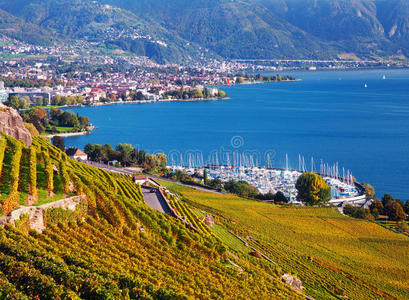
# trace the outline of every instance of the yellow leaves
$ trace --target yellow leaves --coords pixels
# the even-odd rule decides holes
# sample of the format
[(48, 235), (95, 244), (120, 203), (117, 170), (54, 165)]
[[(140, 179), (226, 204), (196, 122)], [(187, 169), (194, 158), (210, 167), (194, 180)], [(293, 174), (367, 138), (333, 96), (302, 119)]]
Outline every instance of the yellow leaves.
[(308, 204), (313, 205), (329, 201), (330, 199), (330, 188), (322, 177), (315, 173), (308, 172), (301, 175), (298, 179), (296, 185), (298, 192), (298, 199), (307, 203)]
[(30, 146), (30, 158), (29, 162), (30, 166), (29, 165), (30, 171), (30, 182), (31, 194), (35, 199), (37, 195), (37, 155), (36, 148), (32, 146), (31, 148)]
[(0, 137), (0, 175), (1, 175), (3, 163), (7, 142), (6, 138), (5, 138), (1, 136)]
[(17, 192), (11, 192), (6, 198), (2, 200), (2, 213), (3, 215), (7, 215), (14, 209), (18, 206), (19, 202), (19, 193)]
[(15, 141), (14, 149), (14, 153), (11, 164), (10, 179), (10, 191), (11, 193), (19, 191), (18, 190), (19, 183), (20, 167), (20, 163), (22, 154), (23, 146), (22, 142), (18, 141)]

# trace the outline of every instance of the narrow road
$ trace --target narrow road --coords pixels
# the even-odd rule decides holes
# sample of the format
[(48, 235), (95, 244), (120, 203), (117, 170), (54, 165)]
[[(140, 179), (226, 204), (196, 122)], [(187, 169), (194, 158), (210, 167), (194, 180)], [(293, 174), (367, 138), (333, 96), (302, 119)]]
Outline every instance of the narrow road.
[(133, 175), (134, 172), (123, 168), (117, 168), (117, 167), (101, 163), (89, 161), (85, 162), (85, 163), (91, 166), (93, 166), (99, 169), (105, 170), (107, 171), (119, 173), (127, 175)]
[[(151, 192), (152, 189), (143, 187), (142, 188), (142, 192), (144, 196), (144, 200), (146, 204), (147, 204), (152, 208), (169, 215), (173, 215), (170, 209), (163, 198), (161, 194), (157, 189), (153, 189), (155, 192)], [(87, 164), (106, 171), (119, 173), (127, 175), (133, 175), (133, 171), (128, 170), (121, 168), (119, 168), (100, 163), (88, 161)]]
[(221, 192), (210, 188), (193, 185), (185, 184), (181, 182), (166, 178), (155, 176), (149, 175), (149, 178), (156, 180), (166, 181), (172, 183), (173, 183), (187, 187), (201, 191), (202, 191), (219, 194), (228, 194), (225, 192)]
[[(166, 203), (161, 194), (158, 190), (154, 189), (151, 189), (142, 187), (142, 194), (143, 192), (145, 202), (152, 208), (169, 215), (173, 215)], [(153, 190), (156, 192), (151, 192)]]
[[(173, 215), (174, 213), (170, 209), (165, 200), (159, 191), (155, 189), (155, 192), (151, 192), (151, 189), (149, 188), (142, 187), (142, 192), (144, 196), (145, 203), (149, 205), (150, 207), (168, 215)], [(88, 161), (86, 163), (97, 168), (105, 170), (110, 172), (114, 172), (133, 176), (133, 171), (115, 167), (100, 163)], [(226, 194), (209, 188), (185, 184), (169, 179), (157, 176), (151, 176), (151, 175), (147, 177), (154, 180), (156, 179), (170, 182), (175, 183), (198, 190), (208, 192), (222, 194)]]
[[(201, 191), (209, 192), (219, 194), (226, 194), (226, 192), (222, 192), (209, 188), (198, 186), (186, 184), (166, 178), (158, 176), (149, 175), (148, 177), (151, 179), (156, 180), (160, 180), (178, 184), (187, 187)], [(112, 172), (114, 172), (129, 175), (133, 175), (133, 171), (122, 168), (118, 168), (110, 165), (90, 161), (86, 162), (86, 163), (97, 168)]]

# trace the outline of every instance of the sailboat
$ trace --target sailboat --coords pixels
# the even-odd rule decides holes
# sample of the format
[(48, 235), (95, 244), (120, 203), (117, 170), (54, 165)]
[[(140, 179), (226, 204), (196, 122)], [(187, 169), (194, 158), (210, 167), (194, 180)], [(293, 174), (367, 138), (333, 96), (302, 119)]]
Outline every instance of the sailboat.
[(383, 75), (382, 79), (385, 80), (386, 79), (386, 75)]
[(366, 88), (369, 86), (366, 84), (363, 86)]

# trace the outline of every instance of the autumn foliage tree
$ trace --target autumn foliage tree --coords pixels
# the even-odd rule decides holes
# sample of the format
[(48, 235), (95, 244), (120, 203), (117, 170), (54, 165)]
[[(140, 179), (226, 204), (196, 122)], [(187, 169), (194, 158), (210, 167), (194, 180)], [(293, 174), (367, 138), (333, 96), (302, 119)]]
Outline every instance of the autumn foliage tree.
[(298, 191), (297, 199), (304, 202), (308, 205), (315, 205), (322, 204), (328, 202), (331, 198), (331, 190), (329, 186), (326, 182), (322, 177), (315, 173), (308, 172), (303, 174), (298, 178), (296, 183), (296, 187)]
[(388, 216), (390, 220), (397, 221), (406, 219), (406, 214), (403, 209), (399, 202), (393, 201), (389, 201), (385, 206), (385, 212), (387, 216)]

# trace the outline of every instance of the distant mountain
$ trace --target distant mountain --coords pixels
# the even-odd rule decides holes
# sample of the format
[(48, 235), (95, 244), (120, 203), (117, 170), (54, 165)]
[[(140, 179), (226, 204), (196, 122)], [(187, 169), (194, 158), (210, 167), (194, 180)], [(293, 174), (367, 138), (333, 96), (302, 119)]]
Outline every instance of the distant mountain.
[(95, 1), (77, 0), (17, 0), (16, 6), (10, 3), (0, 3), (0, 7), (5, 9), (27, 22), (33, 23), (63, 40), (83, 40), (110, 48), (120, 48), (140, 56), (147, 56), (159, 62), (184, 60), (196, 54), (198, 48), (176, 35), (170, 33), (157, 24), (150, 22), (149, 23), (127, 10), (99, 3)]
[[(239, 0), (177, 0), (173, 1), (161, 0), (99, 0), (127, 8), (145, 19), (156, 20), (185, 39), (194, 41), (224, 57), (233, 58), (331, 58), (348, 54), (352, 57), (370, 58), (385, 57), (400, 54), (409, 55), (408, 39), (409, 5), (407, 0)], [(391, 30), (394, 35), (388, 35)]]
[[(399, 46), (385, 36), (385, 31), (381, 22), (378, 18), (378, 14), (382, 10), (377, 7), (375, 2), (371, 0), (330, 0), (326, 1), (308, 0), (299, 1), (293, 0), (253, 0), (267, 8), (276, 15), (304, 31), (325, 42), (337, 46), (345, 52), (352, 52), (359, 56), (363, 57), (386, 56), (391, 53), (395, 53), (399, 50)], [(388, 4), (397, 3), (397, 0), (388, 0)]]
[(320, 57), (328, 55), (333, 56), (335, 53), (332, 48), (313, 36), (305, 32), (276, 16), (263, 6), (251, 1), (211, 0), (176, 0), (172, 1), (162, 0), (105, 0), (121, 7), (126, 7), (145, 19), (158, 20), (162, 26), (174, 32), (183, 38), (192, 41), (209, 49), (224, 57), (233, 58), (285, 58)]
[[(85, 40), (110, 48), (118, 47), (136, 54), (147, 56), (159, 62), (184, 61), (201, 57), (205, 55), (229, 58), (368, 58), (409, 57), (409, 1), (405, 0), (201, 0), (72, 0), (0, 0), (0, 7), (24, 22), (36, 25), (43, 30), (63, 39)], [(20, 22), (19, 28), (30, 26)], [(28, 37), (20, 36), (23, 40)]]
[(376, 2), (378, 9), (378, 18), (382, 25), (384, 29), (386, 37), (404, 49), (405, 53), (408, 53), (407, 49), (409, 49), (409, 1), (405, 0), (398, 0), (394, 1), (386, 0), (377, 0)]

